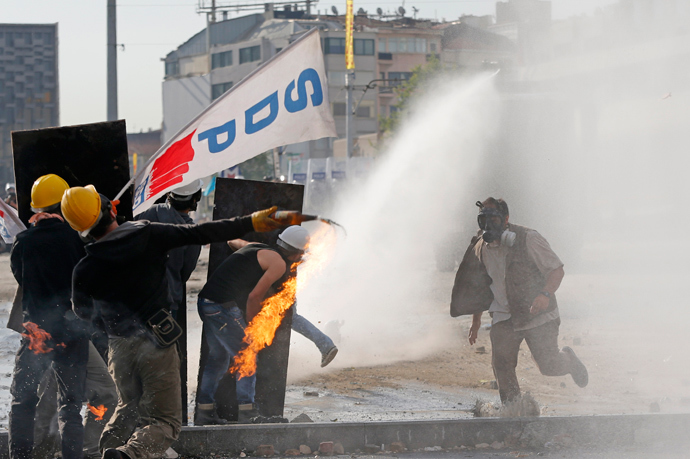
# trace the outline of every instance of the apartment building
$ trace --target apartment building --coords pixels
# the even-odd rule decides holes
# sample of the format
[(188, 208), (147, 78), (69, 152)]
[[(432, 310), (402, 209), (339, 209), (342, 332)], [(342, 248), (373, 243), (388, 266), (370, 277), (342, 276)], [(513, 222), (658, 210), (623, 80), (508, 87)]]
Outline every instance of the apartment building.
[(0, 24), (0, 182), (14, 182), (13, 164), (10, 131), (42, 128), (59, 125), (58, 74), (58, 24)]

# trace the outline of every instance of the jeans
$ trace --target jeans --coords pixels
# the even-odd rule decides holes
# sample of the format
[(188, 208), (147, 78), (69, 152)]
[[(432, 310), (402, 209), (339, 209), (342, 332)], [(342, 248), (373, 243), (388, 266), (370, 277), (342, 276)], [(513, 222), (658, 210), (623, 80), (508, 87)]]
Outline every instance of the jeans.
[(29, 348), (29, 341), (23, 338), (15, 362), (14, 376), (11, 387), (12, 400), (9, 423), (10, 459), (31, 459), (34, 437), (34, 421), (37, 404), (39, 400), (38, 387), (45, 372), (50, 368), (54, 371), (58, 390), (58, 416), (59, 428), (62, 438), (62, 459), (83, 459), (83, 451), (84, 431), (82, 423), (81, 409), (85, 396), (85, 390), (88, 354), (88, 339), (84, 337), (67, 343), (66, 348), (59, 348), (44, 354), (37, 354)]
[(293, 330), (301, 334), (314, 343), (322, 354), (326, 353), (335, 346), (332, 340), (304, 317), (295, 313), (294, 312), (292, 320), (292, 330)]
[(127, 337), (109, 337), (109, 371), (115, 383), (118, 396), (118, 405), (103, 432), (100, 441), (100, 450), (116, 448), (127, 455), (131, 459), (159, 459), (179, 436), (181, 428), (182, 409), (181, 398), (180, 363), (177, 346), (160, 348), (145, 334)]
[[(241, 310), (236, 306), (228, 308), (224, 306), (199, 297), (198, 310), (204, 326), (205, 336), (209, 349), (198, 392), (197, 404), (215, 404), (215, 393), (222, 378), (228, 371), (232, 359), (244, 347), (243, 342), (245, 335), (246, 323)], [(238, 405), (254, 403), (256, 374), (236, 380), (236, 389)]]

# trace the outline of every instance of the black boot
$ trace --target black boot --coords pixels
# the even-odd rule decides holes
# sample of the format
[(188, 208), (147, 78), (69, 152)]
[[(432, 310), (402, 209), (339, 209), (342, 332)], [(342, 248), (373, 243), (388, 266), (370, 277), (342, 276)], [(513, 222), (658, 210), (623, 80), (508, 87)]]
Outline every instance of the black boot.
[(253, 419), (259, 417), (260, 415), (257, 405), (249, 403), (250, 404), (242, 404), (238, 406), (238, 424), (249, 424), (253, 423)]
[(102, 459), (130, 459), (128, 455), (117, 449), (113, 448), (108, 448), (110, 449), (106, 449), (103, 453)]
[(197, 404), (195, 412), (194, 423), (195, 426), (215, 425), (224, 425), (228, 424), (228, 421), (218, 416), (216, 409), (214, 404)]

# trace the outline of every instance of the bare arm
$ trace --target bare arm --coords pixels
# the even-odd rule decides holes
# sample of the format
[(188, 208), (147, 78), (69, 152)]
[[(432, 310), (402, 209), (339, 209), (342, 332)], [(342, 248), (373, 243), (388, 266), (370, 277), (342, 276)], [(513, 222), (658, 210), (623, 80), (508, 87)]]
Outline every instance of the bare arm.
[(255, 315), (259, 313), (261, 309), (261, 303), (272, 284), (282, 277), (285, 273), (286, 265), (281, 256), (276, 251), (265, 249), (267, 250), (260, 250), (257, 254), (257, 259), (264, 272), (262, 277), (248, 296), (246, 312), (247, 322), (251, 322)]
[[(564, 276), (564, 270), (562, 266), (555, 269), (548, 274), (544, 288), (545, 291), (552, 295), (554, 294), (559, 287)], [(550, 299), (545, 296), (540, 294), (535, 299), (530, 309), (530, 314), (537, 314), (547, 309), (549, 305)]]
[(245, 240), (241, 239), (232, 239), (234, 240), (227, 241), (228, 246), (235, 251), (236, 251), (249, 245), (254, 244), (258, 244), (255, 242), (249, 242)]
[(469, 331), (468, 337), (470, 345), (475, 344), (477, 339), (478, 331), (481, 325), (481, 320), (482, 312), (474, 313), (471, 327)]

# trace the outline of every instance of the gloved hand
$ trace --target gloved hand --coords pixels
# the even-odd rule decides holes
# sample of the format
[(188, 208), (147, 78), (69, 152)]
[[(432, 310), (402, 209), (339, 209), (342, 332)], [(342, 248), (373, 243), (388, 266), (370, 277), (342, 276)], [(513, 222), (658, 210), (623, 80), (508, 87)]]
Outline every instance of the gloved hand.
[(268, 232), (285, 227), (286, 226), (269, 217), (277, 210), (277, 206), (274, 206), (268, 209), (257, 211), (251, 214), (252, 222), (255, 231), (260, 232)]

